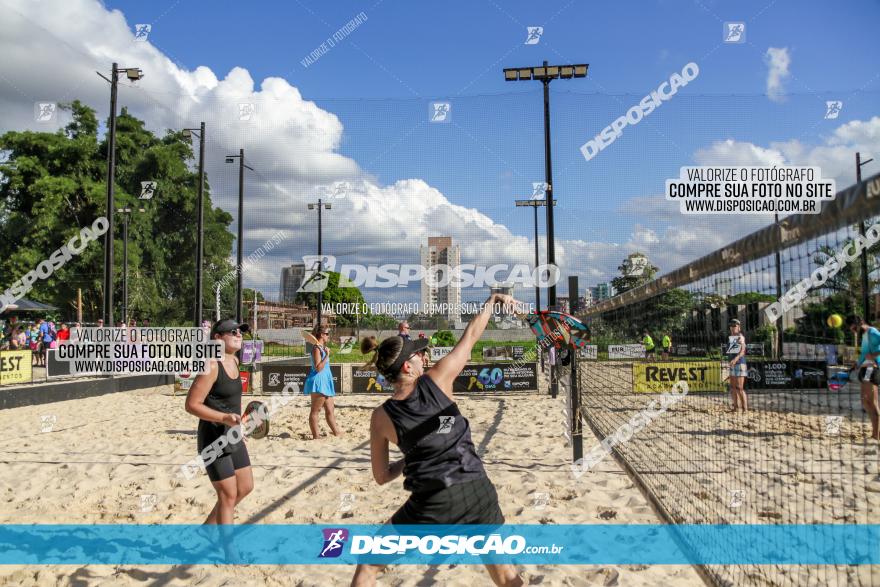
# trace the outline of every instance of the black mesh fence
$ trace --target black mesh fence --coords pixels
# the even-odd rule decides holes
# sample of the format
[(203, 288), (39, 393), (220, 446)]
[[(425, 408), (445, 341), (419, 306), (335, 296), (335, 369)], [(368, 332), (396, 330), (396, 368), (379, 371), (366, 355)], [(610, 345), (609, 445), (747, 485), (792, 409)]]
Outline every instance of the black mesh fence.
[[(870, 245), (877, 216), (862, 184), (814, 218), (791, 217), (649, 283), (590, 309), (585, 318), (591, 326), (598, 359), (579, 361), (579, 378), (583, 417), (600, 439), (605, 439), (672, 524), (866, 524), (880, 521), (880, 478), (878, 474), (878, 447), (855, 373), (848, 373), (859, 352), (855, 345), (862, 342), (836, 318), (863, 312), (866, 280), (870, 323), (876, 319), (880, 245)], [(828, 566), (740, 565), (707, 567), (715, 583), (729, 585), (880, 585), (880, 569), (870, 566)], [(746, 342), (745, 392), (749, 409), (733, 411), (728, 376), (729, 320), (738, 319)], [(809, 289), (794, 306), (783, 311), (774, 302), (802, 281), (812, 279)], [(687, 393), (663, 396), (678, 381), (687, 381)], [(863, 279), (862, 258), (854, 252), (866, 241), (867, 279)], [(833, 277), (817, 269), (841, 260)], [(689, 544), (696, 552), (721, 545)], [(584, 446), (586, 470), (590, 468), (590, 446)], [(862, 221), (867, 229), (867, 241), (861, 240)]]

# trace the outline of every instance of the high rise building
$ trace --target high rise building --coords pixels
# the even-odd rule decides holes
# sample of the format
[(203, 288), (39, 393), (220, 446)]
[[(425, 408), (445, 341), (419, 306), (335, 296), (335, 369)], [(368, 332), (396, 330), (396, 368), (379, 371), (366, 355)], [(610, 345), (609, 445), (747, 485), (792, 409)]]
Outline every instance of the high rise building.
[[(420, 246), (420, 263), (425, 268), (426, 278), (421, 281), (421, 305), (427, 308), (429, 313), (438, 313), (451, 322), (456, 323), (460, 322), (461, 293), (459, 284), (451, 283), (449, 269), (435, 271), (436, 266), (445, 266), (449, 268), (454, 268), (460, 265), (460, 249), (458, 245), (453, 245), (451, 237), (429, 237), (427, 245)], [(430, 311), (431, 306), (435, 308), (442, 307), (446, 311)]]
[(297, 263), (288, 267), (282, 268), (280, 291), (280, 301), (286, 303), (292, 303), (299, 289), (302, 285), (305, 277), (305, 263)]
[(610, 282), (596, 284), (598, 285), (589, 289), (594, 303), (613, 297), (616, 293), (613, 286)]

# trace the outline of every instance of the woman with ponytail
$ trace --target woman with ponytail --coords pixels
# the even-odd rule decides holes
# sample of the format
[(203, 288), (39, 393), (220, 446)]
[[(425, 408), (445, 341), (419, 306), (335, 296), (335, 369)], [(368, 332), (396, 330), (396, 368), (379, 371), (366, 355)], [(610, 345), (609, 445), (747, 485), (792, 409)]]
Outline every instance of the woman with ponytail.
[[(451, 352), (425, 373), (428, 339), (407, 340), (393, 335), (379, 343), (373, 336), (361, 342), (361, 353), (374, 353), (371, 363), (394, 388), (392, 396), (372, 412), (370, 431), (371, 462), (373, 477), (380, 486), (404, 475), (404, 488), (412, 494), (390, 519), (392, 525), (429, 524), (467, 524), (502, 525), (504, 521), (495, 488), (489, 479), (472, 441), (468, 420), (459, 411), (453, 395), (453, 383), (470, 358), (472, 349), (484, 331), (497, 304), (511, 311), (516, 303), (509, 295), (493, 293), (486, 302), (481, 312), (472, 320)], [(495, 585), (516, 586), (524, 584), (512, 565), (487, 565), (487, 569)], [(374, 585), (382, 565), (359, 564), (351, 585)], [(399, 447), (405, 458), (393, 463), (389, 463), (389, 446), (391, 442)]]

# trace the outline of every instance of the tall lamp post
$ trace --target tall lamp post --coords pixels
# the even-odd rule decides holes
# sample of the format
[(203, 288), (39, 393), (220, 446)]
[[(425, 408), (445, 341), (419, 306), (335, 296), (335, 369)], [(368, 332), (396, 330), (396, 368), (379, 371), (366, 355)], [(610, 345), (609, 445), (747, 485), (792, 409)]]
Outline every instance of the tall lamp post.
[(239, 161), (239, 184), (238, 207), (237, 259), (236, 312), (236, 322), (241, 324), (242, 312), (243, 294), (242, 285), (243, 239), (244, 212), (243, 208), (244, 170), (246, 168), (254, 172), (253, 168), (245, 164), (244, 149), (241, 148), (238, 155), (227, 155), (225, 159), (225, 163), (233, 163), (237, 157)]
[[(123, 219), (123, 281), (122, 320), (125, 325), (129, 323), (128, 309), (128, 232), (131, 215), (134, 211), (131, 207), (126, 207), (115, 210), (122, 215)], [(138, 212), (142, 213), (145, 212), (145, 208), (138, 208)]]
[[(870, 308), (869, 291), (869, 282), (867, 256), (867, 246), (861, 251), (861, 263), (863, 298), (863, 315), (866, 322), (870, 322), (871, 318), (869, 312)], [(872, 162), (873, 158), (862, 161), (860, 152), (856, 152), (856, 179), (857, 183), (861, 183), (861, 167), (866, 164)], [(859, 231), (861, 236), (864, 237), (866, 233), (865, 223), (863, 219), (859, 223)]]
[(116, 109), (119, 74), (124, 72), (129, 81), (136, 81), (143, 78), (143, 71), (138, 68), (119, 68), (118, 63), (113, 62), (111, 72), (111, 79), (98, 72), (97, 74), (111, 84), (110, 116), (108, 126), (108, 158), (106, 211), (108, 222), (108, 229), (105, 235), (104, 299), (103, 316), (105, 325), (113, 326), (113, 288), (114, 256), (113, 252), (114, 240), (114, 204), (115, 162)]
[[(308, 209), (311, 210), (318, 209), (318, 254), (319, 258), (318, 265), (318, 273), (322, 272), (323, 268), (322, 243), (322, 209), (331, 210), (331, 203), (324, 203), (320, 197), (316, 203), (308, 203)], [(322, 323), (322, 288), (319, 288), (318, 292), (317, 309), (317, 315), (316, 326), (320, 327)]]
[[(782, 268), (780, 250), (781, 244), (776, 249), (774, 254), (775, 258), (776, 272), (776, 295), (778, 300), (782, 300)], [(784, 340), (784, 316), (780, 315), (777, 321), (777, 347), (776, 358), (781, 358), (783, 354)], [(779, 222), (779, 217), (777, 212), (774, 216), (775, 224), (780, 235), (780, 244), (781, 242), (781, 232), (782, 228)]]
[(199, 129), (187, 128), (182, 130), (184, 138), (191, 139), (194, 135), (200, 140), (199, 153), (199, 177), (197, 211), (197, 245), (194, 322), (195, 327), (201, 327), (203, 306), (202, 300), (203, 278), (203, 255), (204, 219), (203, 215), (204, 199), (204, 182), (205, 136), (205, 122), (201, 122)]
[[(535, 271), (540, 265), (539, 257), (538, 234), (538, 222), (537, 207), (546, 206), (547, 202), (543, 200), (527, 199), (529, 200), (515, 200), (516, 207), (533, 207), (534, 215), (534, 229), (535, 251)], [(540, 310), (541, 305), (540, 298), (540, 288), (537, 278), (535, 285), (536, 306), (536, 310)], [(553, 199), (553, 205), (555, 206), (557, 202)]]
[[(555, 249), (553, 215), (553, 192), (552, 167), (550, 136), (550, 115), (549, 86), (551, 81), (555, 79), (569, 79), (586, 77), (589, 64), (559, 65), (550, 66), (546, 60), (542, 66), (531, 67), (509, 68), (502, 69), (506, 81), (540, 81), (543, 86), (545, 161), (546, 203), (547, 213), (547, 256), (548, 264), (555, 265)], [(548, 308), (553, 309), (556, 305), (556, 287), (554, 282), (548, 289)]]

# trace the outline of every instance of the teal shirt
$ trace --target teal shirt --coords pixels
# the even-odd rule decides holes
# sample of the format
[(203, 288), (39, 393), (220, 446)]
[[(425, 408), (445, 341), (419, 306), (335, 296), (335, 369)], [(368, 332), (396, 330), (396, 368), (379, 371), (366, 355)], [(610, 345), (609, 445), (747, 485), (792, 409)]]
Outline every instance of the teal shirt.
[(862, 338), (861, 353), (857, 365), (862, 365), (866, 358), (867, 354), (873, 354), (880, 353), (880, 330), (874, 327), (869, 327), (867, 331)]

